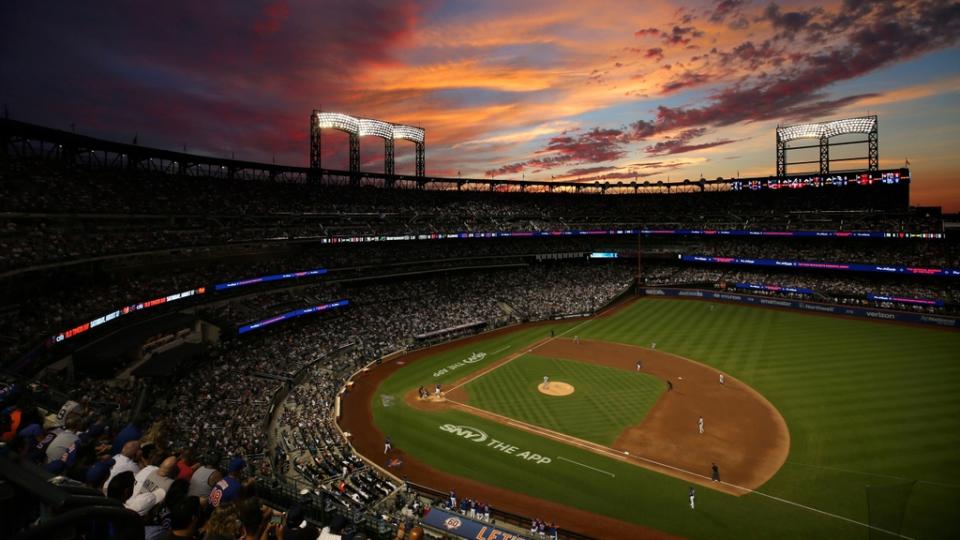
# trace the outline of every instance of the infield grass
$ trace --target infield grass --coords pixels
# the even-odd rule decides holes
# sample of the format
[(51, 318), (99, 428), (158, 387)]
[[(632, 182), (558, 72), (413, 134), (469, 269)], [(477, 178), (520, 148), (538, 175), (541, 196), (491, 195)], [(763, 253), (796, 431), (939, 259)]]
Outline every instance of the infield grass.
[[(553, 359), (527, 354), (465, 385), (470, 397), (469, 404), (495, 413), (582, 439), (611, 446), (619, 434), (629, 427), (640, 423), (665, 389), (662, 381), (646, 373), (637, 373), (570, 360)], [(547, 374), (553, 382), (561, 381), (574, 385), (574, 394), (560, 398), (543, 394), (537, 388)]]
[[(722, 369), (760, 392), (783, 414), (791, 434), (790, 454), (779, 472), (755, 494), (737, 497), (699, 488), (697, 511), (687, 508), (685, 482), (453, 410), (425, 412), (407, 407), (400, 398), (387, 407), (377, 398), (373, 416), (380, 429), (392, 436), (396, 447), (444, 471), (691, 538), (770, 538), (867, 539), (894, 538), (848, 520), (894, 529), (909, 538), (960, 538), (960, 522), (954, 516), (960, 505), (960, 332), (905, 326), (743, 306), (670, 299), (644, 299), (607, 318), (554, 325), (557, 333), (573, 328), (583, 338), (645, 346), (655, 341), (660, 349)], [(552, 327), (542, 325), (447, 351), (402, 368), (380, 386), (380, 393), (398, 396), (419, 385), (439, 381), (446, 384), (545, 337)], [(440, 429), (445, 423), (471, 426), (518, 447), (552, 458), (550, 463), (536, 464)], [(480, 350), (489, 353), (485, 360), (435, 377), (437, 371)], [(893, 503), (879, 507), (867, 498), (867, 492), (900, 492)], [(901, 487), (906, 480), (913, 484), (904, 497)], [(471, 399), (494, 399), (477, 395), (470, 384)], [(500, 368), (476, 381), (499, 376)]]

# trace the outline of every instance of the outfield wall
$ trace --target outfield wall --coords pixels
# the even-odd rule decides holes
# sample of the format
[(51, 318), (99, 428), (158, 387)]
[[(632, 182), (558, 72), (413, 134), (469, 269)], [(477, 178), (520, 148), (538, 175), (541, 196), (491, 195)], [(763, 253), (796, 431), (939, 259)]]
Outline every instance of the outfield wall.
[(714, 291), (695, 289), (688, 289), (645, 287), (641, 289), (646, 296), (655, 296), (697, 298), (728, 301), (764, 306), (827, 314), (841, 315), (881, 320), (938, 326), (953, 328), (960, 328), (960, 319), (952, 317), (893, 311), (871, 308), (835, 305), (809, 302), (782, 298), (775, 298), (719, 291)]

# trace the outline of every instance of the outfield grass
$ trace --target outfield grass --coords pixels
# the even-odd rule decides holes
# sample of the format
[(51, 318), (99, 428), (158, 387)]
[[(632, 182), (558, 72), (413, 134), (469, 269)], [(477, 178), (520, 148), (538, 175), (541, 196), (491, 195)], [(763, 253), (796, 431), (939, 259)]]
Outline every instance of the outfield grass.
[[(525, 355), (471, 382), (464, 387), (470, 394), (470, 405), (582, 439), (610, 446), (627, 427), (640, 423), (666, 388), (662, 381), (648, 374), (632, 372), (575, 361)], [(560, 398), (542, 394), (537, 388), (546, 374), (552, 382), (561, 381), (571, 384), (576, 388), (573, 394)]]
[[(731, 305), (717, 305), (712, 311), (706, 302), (646, 298), (613, 316), (585, 323), (567, 322), (553, 327), (559, 332), (577, 325), (576, 333), (585, 338), (645, 346), (655, 340), (659, 348), (714, 366), (744, 381), (763, 394), (783, 414), (791, 434), (791, 451), (783, 468), (759, 492), (856, 521), (868, 522), (867, 486), (880, 487), (916, 480), (906, 506), (902, 534), (912, 538), (958, 538), (960, 527), (953, 509), (960, 507), (960, 434), (956, 427), (960, 412), (960, 333)], [(510, 489), (693, 538), (873, 538), (863, 526), (757, 494), (738, 498), (704, 489), (698, 490), (698, 509), (692, 513), (685, 503), (687, 483), (455, 411), (424, 412), (413, 410), (398, 399), (388, 408), (377, 399), (374, 405), (375, 422), (404, 451), (443, 470)], [(550, 327), (537, 327), (452, 350), (402, 368), (381, 385), (380, 393), (398, 395), (421, 384), (448, 383), (546, 336)], [(563, 457), (610, 473), (604, 475), (559, 459), (539, 466), (440, 430), (447, 423), (477, 427), (500, 439), (554, 458)], [(480, 351), (491, 353), (486, 359), (434, 378), (436, 371)]]

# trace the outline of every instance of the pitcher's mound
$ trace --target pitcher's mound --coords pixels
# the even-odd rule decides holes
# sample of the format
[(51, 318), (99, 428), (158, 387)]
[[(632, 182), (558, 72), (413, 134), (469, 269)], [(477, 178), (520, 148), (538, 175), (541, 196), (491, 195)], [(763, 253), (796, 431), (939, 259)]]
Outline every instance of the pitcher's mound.
[(542, 383), (538, 385), (538, 389), (541, 393), (552, 396), (566, 396), (574, 393), (575, 389), (572, 385), (564, 382), (554, 381), (550, 381), (546, 387)]

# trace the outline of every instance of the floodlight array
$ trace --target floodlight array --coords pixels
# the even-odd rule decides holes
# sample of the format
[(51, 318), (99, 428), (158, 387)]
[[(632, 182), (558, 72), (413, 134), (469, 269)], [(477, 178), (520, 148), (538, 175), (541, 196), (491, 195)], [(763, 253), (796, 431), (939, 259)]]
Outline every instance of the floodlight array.
[(393, 125), (393, 139), (400, 139), (412, 141), (418, 143), (423, 143), (425, 138), (425, 129), (416, 127), (404, 125)]
[(353, 134), (359, 134), (359, 122), (356, 118), (340, 113), (326, 113), (322, 112), (317, 114), (317, 124), (320, 129), (335, 129)]
[(378, 120), (362, 118), (357, 118), (340, 113), (317, 112), (317, 126), (321, 129), (334, 129), (361, 136), (371, 135), (387, 139), (398, 139), (407, 140), (418, 143), (423, 143), (425, 138), (425, 130), (414, 126), (394, 124)]
[(824, 129), (824, 135), (829, 138), (838, 135), (853, 133), (869, 133), (875, 129), (877, 120), (875, 116), (863, 117), (844, 119), (825, 123)]
[(387, 139), (392, 139), (394, 136), (394, 126), (389, 123), (377, 120), (369, 119), (359, 119), (359, 136), (366, 136), (371, 135)]
[(810, 138), (818, 139), (822, 137), (830, 138), (838, 135), (854, 133), (869, 133), (876, 129), (877, 118), (873, 116), (843, 119), (827, 122), (800, 124), (776, 128), (780, 142), (786, 142), (797, 139)]

